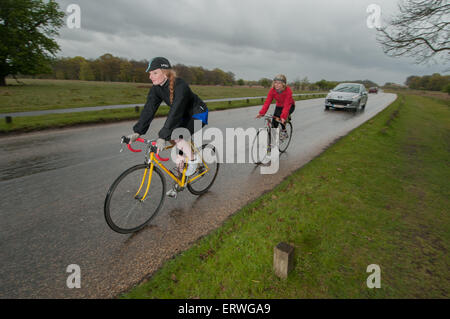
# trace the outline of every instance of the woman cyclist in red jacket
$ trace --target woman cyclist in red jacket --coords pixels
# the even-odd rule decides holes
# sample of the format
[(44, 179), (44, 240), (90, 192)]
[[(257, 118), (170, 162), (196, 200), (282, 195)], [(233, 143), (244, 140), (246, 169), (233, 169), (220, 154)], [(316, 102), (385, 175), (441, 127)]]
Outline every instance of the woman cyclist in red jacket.
[[(273, 80), (272, 87), (269, 92), (264, 104), (256, 118), (260, 118), (265, 115), (274, 98), (276, 101), (276, 105), (274, 115), (281, 123), (283, 131), (285, 130), (285, 123), (288, 117), (295, 109), (295, 103), (292, 96), (292, 91), (286, 83), (286, 76), (282, 74), (278, 74)], [(278, 121), (272, 120), (272, 128), (278, 128)]]

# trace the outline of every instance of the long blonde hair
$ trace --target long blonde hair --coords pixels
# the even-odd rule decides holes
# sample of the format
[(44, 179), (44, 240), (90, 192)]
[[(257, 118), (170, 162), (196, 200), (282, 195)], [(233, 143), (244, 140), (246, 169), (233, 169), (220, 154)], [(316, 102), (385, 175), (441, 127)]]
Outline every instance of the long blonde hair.
[(174, 88), (176, 76), (176, 72), (172, 69), (162, 69), (162, 72), (167, 76), (169, 83), (170, 101), (171, 105), (173, 103), (174, 95)]
[(279, 75), (276, 75), (272, 83), (272, 88), (274, 88), (275, 83), (275, 79), (281, 79), (283, 84), (283, 90), (285, 90), (287, 85), (287, 81), (286, 76), (282, 74), (277, 74)]

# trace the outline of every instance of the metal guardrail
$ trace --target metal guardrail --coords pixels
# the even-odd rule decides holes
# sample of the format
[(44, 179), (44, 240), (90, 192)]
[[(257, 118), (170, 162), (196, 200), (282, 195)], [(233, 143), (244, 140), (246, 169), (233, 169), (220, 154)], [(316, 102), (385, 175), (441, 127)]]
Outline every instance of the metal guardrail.
[[(11, 113), (4, 113), (0, 114), (0, 118), (6, 118), (8, 123), (11, 123), (13, 117), (23, 117), (44, 115), (51, 114), (57, 114), (72, 113), (94, 111), (109, 109), (134, 108), (138, 111), (140, 107), (144, 106), (144, 104), (128, 104), (124, 105), (115, 105), (103, 106), (87, 107), (73, 108), (59, 109), (36, 111), (21, 112)], [(220, 99), (216, 99), (204, 100), (205, 103), (212, 102), (229, 102), (230, 105), (232, 101), (246, 100), (249, 104), (250, 100), (259, 99), (263, 102), (266, 96), (259, 96), (255, 97), (228, 98)], [(293, 94), (293, 96), (319, 96), (328, 93), (322, 92), (316, 93)], [(166, 105), (164, 102), (160, 105)]]
[[(204, 102), (220, 102), (244, 100), (260, 99), (264, 99), (268, 97), (266, 96), (258, 96), (256, 97), (248, 97), (236, 98), (232, 98), (218, 99), (204, 100)], [(329, 93), (327, 92), (320, 92), (316, 93), (312, 93), (296, 94), (292, 94), (292, 96), (307, 96), (311, 95), (315, 96), (316, 95), (321, 95)]]

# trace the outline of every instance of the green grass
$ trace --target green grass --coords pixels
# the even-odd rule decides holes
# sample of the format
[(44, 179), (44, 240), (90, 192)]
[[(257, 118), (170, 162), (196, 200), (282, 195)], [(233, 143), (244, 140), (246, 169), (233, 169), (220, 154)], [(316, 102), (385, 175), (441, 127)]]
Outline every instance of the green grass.
[[(7, 79), (8, 86), (4, 87), (0, 87), (0, 113), (6, 113), (79, 107), (111, 105), (132, 104), (144, 104), (151, 84), (144, 83), (106, 82), (59, 80), (48, 80), (20, 79), (25, 85), (18, 85), (15, 80)], [(201, 98), (205, 100), (212, 99), (255, 96), (267, 96), (268, 89), (256, 87), (243, 87), (235, 86), (231, 87), (223, 86), (200, 86), (192, 85), (191, 88)]]
[[(140, 112), (137, 114), (134, 108), (117, 109), (96, 111), (44, 115), (28, 117), (14, 117), (11, 123), (6, 123), (5, 119), (0, 122), (0, 134), (20, 132), (27, 132), (52, 128), (59, 128), (84, 124), (104, 123), (128, 120), (138, 119)], [(209, 110), (218, 110), (235, 108), (255, 105), (259, 104), (260, 99), (251, 99), (248, 104), (246, 101), (232, 101), (230, 105), (226, 102), (220, 102), (208, 103)], [(166, 116), (169, 111), (169, 106), (160, 106), (156, 114), (156, 117)], [(141, 106), (140, 111), (143, 110)]]
[[(130, 104), (134, 103), (141, 104), (145, 103), (150, 84), (144, 84), (104, 82), (72, 81), (44, 80), (21, 80), (27, 85), (16, 85), (0, 88), (0, 113), (7, 112), (58, 109), (77, 107), (124, 104)], [(26, 132), (51, 128), (58, 128), (82, 124), (111, 122), (127, 120), (138, 119), (140, 115), (132, 108), (59, 114), (43, 115), (31, 117), (14, 117), (11, 124), (2, 119), (0, 123), (0, 134), (5, 134), (19, 132)], [(257, 88), (210, 86), (192, 86), (193, 90), (205, 100), (232, 97), (262, 96), (267, 95), (267, 89)], [(251, 99), (247, 101), (215, 102), (207, 103), (211, 111), (251, 106), (263, 104), (261, 99)], [(155, 116), (164, 116), (168, 114), (169, 107), (162, 105)], [(313, 97), (293, 97), (297, 100), (307, 99)], [(325, 96), (318, 94), (313, 98)]]
[[(120, 297), (125, 298), (448, 298), (450, 293), (449, 250), (450, 235), (449, 194), (450, 109), (447, 102), (411, 95), (400, 95), (398, 99), (380, 114), (335, 143), (321, 155), (287, 178), (272, 191), (267, 193), (234, 214), (219, 228), (196, 242), (193, 247), (166, 262), (151, 278)], [(295, 248), (295, 268), (286, 280), (278, 279), (272, 271), (273, 249), (281, 241), (291, 243)], [(381, 289), (368, 289), (366, 267), (371, 264), (378, 264), (381, 268)]]

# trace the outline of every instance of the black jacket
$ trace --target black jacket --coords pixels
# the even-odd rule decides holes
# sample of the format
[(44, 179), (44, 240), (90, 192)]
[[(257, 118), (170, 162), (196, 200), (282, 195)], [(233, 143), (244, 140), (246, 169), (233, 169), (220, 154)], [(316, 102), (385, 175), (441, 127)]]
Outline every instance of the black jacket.
[(159, 85), (153, 85), (150, 90), (147, 97), (147, 101), (142, 112), (141, 112), (139, 120), (133, 127), (133, 131), (141, 135), (146, 133), (154, 116), (163, 100), (170, 108), (165, 124), (159, 132), (158, 137), (164, 139), (169, 140), (174, 129), (180, 126), (188, 120), (195, 114), (201, 113), (207, 110), (206, 104), (195, 94), (191, 90), (187, 83), (182, 78), (175, 78), (173, 103), (170, 103), (169, 80), (161, 86)]

